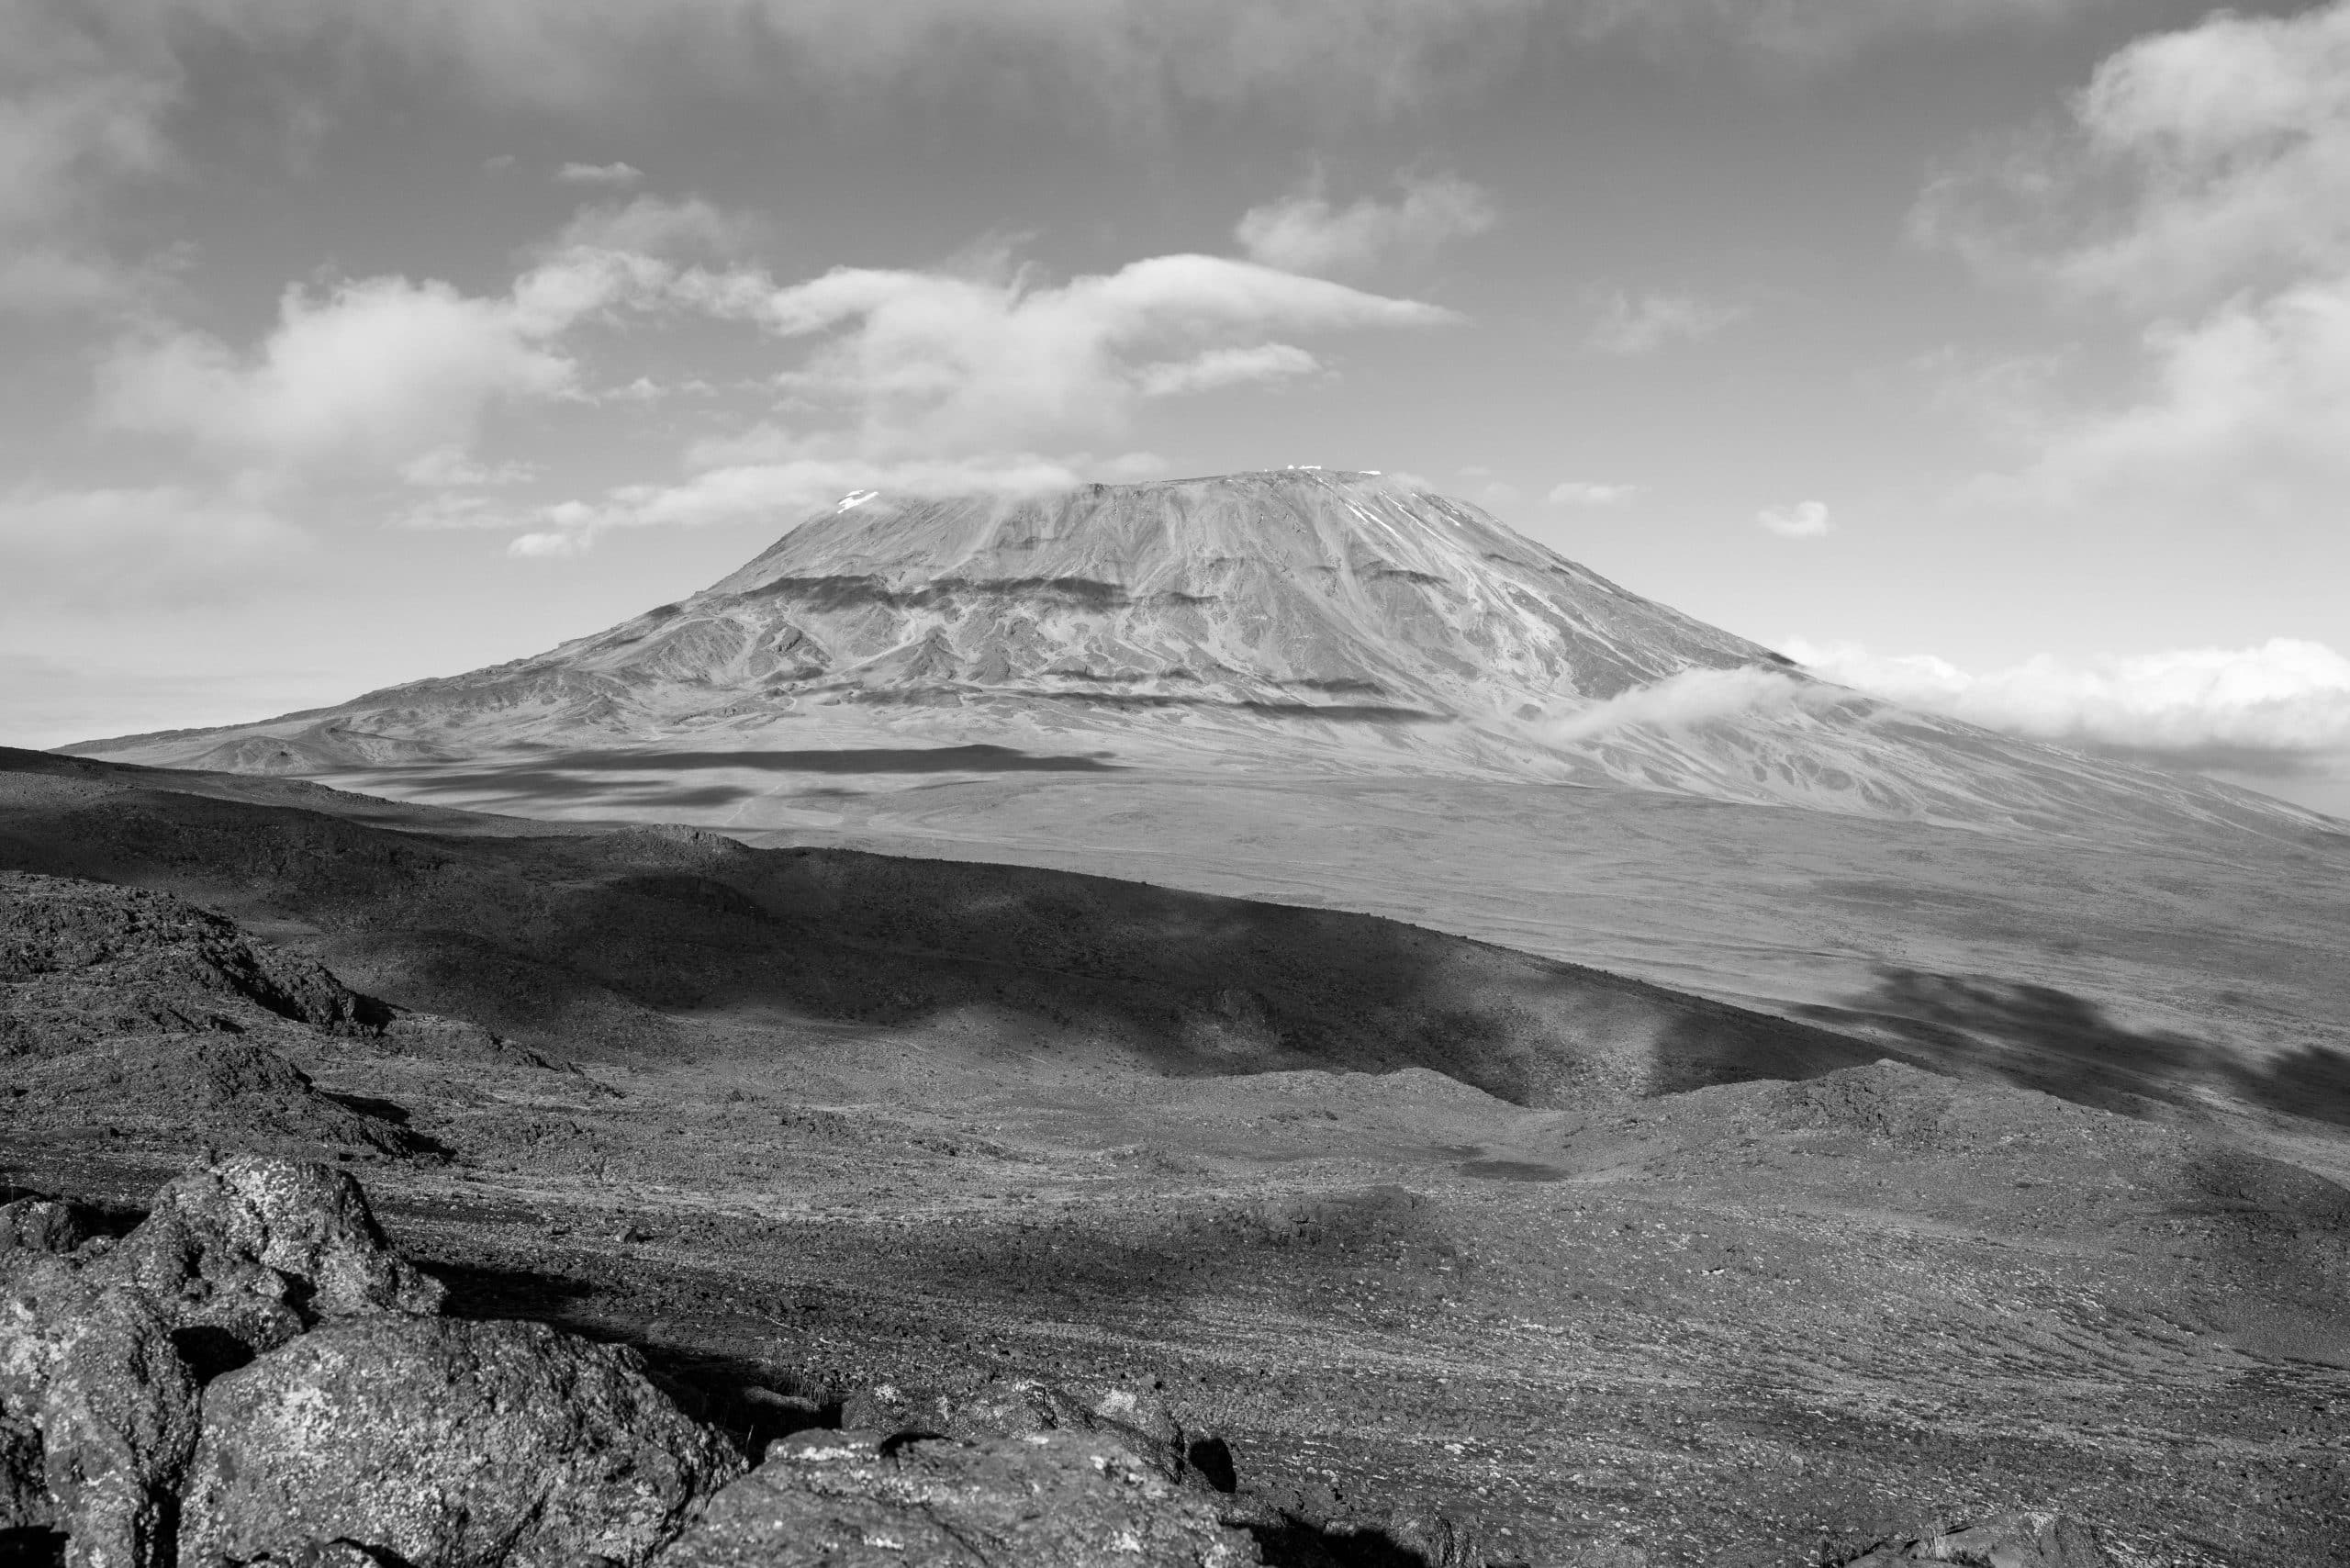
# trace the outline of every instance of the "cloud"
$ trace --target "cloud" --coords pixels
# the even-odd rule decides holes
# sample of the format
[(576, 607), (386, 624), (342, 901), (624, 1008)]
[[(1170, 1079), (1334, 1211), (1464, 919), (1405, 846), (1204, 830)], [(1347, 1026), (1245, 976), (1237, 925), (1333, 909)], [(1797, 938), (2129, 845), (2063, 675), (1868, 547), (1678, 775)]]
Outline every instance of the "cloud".
[(1985, 147), (1927, 187), (1911, 216), (1912, 233), (1923, 242), (1956, 251), (1994, 274), (2038, 276), (2075, 292), (2152, 308), (2207, 304), (2237, 290), (2350, 268), (2350, 3), (2339, 0), (2293, 17), (2254, 18), (2221, 12), (2188, 28), (2143, 37), (2106, 59), (2073, 100), (2065, 124)]
[(1174, 254), (1135, 262), (1114, 272), (1045, 286), (1018, 269), (996, 276), (843, 268), (801, 284), (769, 288), (745, 277), (681, 281), (678, 291), (715, 312), (752, 319), (780, 337), (819, 339), (795, 389), (855, 410), (866, 456), (1028, 449), (1042, 442), (1120, 433), (1138, 398), (1304, 373), (1311, 356), (1270, 334), (1428, 328), (1460, 320), (1454, 312), (1231, 258)]
[(1212, 349), (1185, 360), (1144, 366), (1138, 373), (1138, 391), (1148, 397), (1184, 396), (1245, 385), (1261, 385), (1320, 375), (1323, 367), (1311, 353), (1292, 345), (1275, 342), (1251, 346)]
[(398, 476), (408, 484), (427, 488), (502, 486), (525, 482), (537, 476), (538, 469), (534, 465), (513, 461), (487, 464), (472, 459), (461, 447), (444, 446), (428, 451), (398, 466)]
[(1684, 293), (1648, 292), (1636, 297), (1618, 292), (1603, 301), (1587, 337), (1591, 346), (1602, 353), (1627, 357), (1649, 354), (1674, 343), (1695, 342), (1713, 335), (1740, 319), (1745, 313), (1742, 308), (1707, 300)]
[(1276, 201), (1250, 208), (1237, 224), (1234, 235), (1251, 260), (1289, 271), (1325, 275), (1350, 275), (1367, 273), (1386, 260), (1422, 258), (1448, 241), (1485, 232), (1496, 223), (1497, 208), (1490, 191), (1453, 174), (1400, 175), (1401, 195), (1387, 204), (1366, 197), (1340, 209), (1326, 199), (1318, 173), (1305, 187)]
[[(1729, 38), (1769, 56), (1836, 58), (1877, 35), (2072, 10), (2086, 0), (901, 0), (882, 6), (824, 0), (508, 0), (461, 6), (432, 0), (0, 0), (0, 254), (41, 251), (63, 259), (21, 274), (39, 286), (0, 289), (0, 307), (53, 308), (117, 299), (140, 292), (145, 263), (113, 253), (98, 219), (130, 186), (185, 174), (180, 130), (198, 64), (237, 58), (274, 71), (297, 57), (328, 61), (317, 78), (352, 85), (405, 73), (498, 106), (562, 112), (640, 111), (670, 97), (824, 93), (858, 100), (892, 86), (1033, 116), (1038, 109), (1147, 128), (1182, 111), (1252, 106), (1321, 123), (1391, 118), (1484, 86), (1549, 42)], [(256, 110), (289, 135), (317, 132), (338, 106), (317, 95)], [(573, 170), (621, 178), (628, 166), (579, 164)], [(484, 160), (486, 170), (511, 166), (503, 153)]]
[[(403, 70), (457, 84), (489, 102), (566, 110), (643, 104), (659, 94), (859, 93), (905, 81), (932, 95), (952, 93), (1023, 107), (1064, 105), (1092, 117), (1149, 121), (1181, 106), (1263, 104), (1315, 116), (1389, 116), (1486, 79), (1543, 18), (1545, 0), (1290, 0), (1278, 7), (1231, 0), (897, 0), (886, 5), (849, 5), (832, 0), (502, 0), (469, 5), (367, 0), (164, 0), (96, 8), (78, 0), (12, 0), (0, 19), (0, 53), (27, 58), (26, 73), (92, 57), (119, 66), (137, 84), (172, 98), (182, 85), (182, 58), (225, 48), (262, 54), (330, 50), (355, 73)], [(52, 45), (28, 58), (24, 39)]]
[(230, 456), (294, 467), (350, 465), (393, 469), (439, 452), (466, 450), (487, 408), (500, 401), (552, 396), (570, 386), (575, 366), (543, 341), (566, 319), (529, 314), (513, 301), (466, 297), (446, 284), (383, 277), (340, 284), (316, 297), (296, 287), (281, 297), (278, 325), (252, 355), (240, 355), (210, 335), (180, 330), (118, 343), (99, 369), (98, 414), (103, 422), (122, 429), (181, 434)]
[(1640, 486), (1571, 480), (1555, 485), (1544, 498), (1550, 504), (1563, 506), (1601, 507), (1622, 504), (1639, 493)]
[(2328, 756), (2350, 759), (2350, 659), (2316, 642), (2280, 638), (2243, 649), (2199, 648), (2132, 655), (2106, 655), (2074, 665), (2042, 655), (2009, 668), (1975, 676), (1933, 655), (1878, 655), (1857, 644), (1785, 640), (1781, 651), (1828, 679), (1992, 729), (2078, 747), (2146, 756), (2189, 766), (2222, 766), (2251, 772), (2288, 772)]
[(599, 164), (572, 162), (561, 165), (554, 177), (560, 182), (573, 185), (621, 186), (634, 185), (644, 178), (643, 172), (624, 162)]
[(2224, 500), (2232, 508), (2291, 514), (2329, 508), (2328, 498), (2350, 481), (2350, 276), (2297, 285), (2272, 297), (2234, 298), (2197, 321), (2156, 321), (2143, 335), (2146, 370), (2139, 397), (2125, 404), (2062, 416), (2047, 423), (2036, 459), (2018, 474), (1977, 480), (1971, 493), (1984, 500), (2034, 499), (2071, 505), (2132, 499), (2173, 507)]
[(729, 259), (752, 251), (765, 235), (766, 225), (748, 215), (722, 208), (702, 197), (674, 199), (642, 195), (623, 204), (592, 206), (579, 209), (544, 251), (550, 258), (580, 252), (612, 252), (671, 259)]
[(153, 180), (176, 167), (175, 155), (160, 122), (179, 91), (176, 71), (139, 48), (110, 48), (106, 28), (66, 6), (17, 0), (0, 9), (0, 309), (39, 313), (118, 305), (145, 288), (144, 268), (111, 256), (103, 242), (104, 200), (122, 185)]
[(1731, 669), (1692, 668), (1647, 686), (1634, 688), (1578, 712), (1540, 722), (1537, 729), (1550, 742), (1566, 744), (1593, 740), (1622, 728), (1639, 728), (1671, 732), (1690, 730), (1770, 711), (1785, 712), (1840, 700), (1838, 696), (1778, 671), (1746, 666)]
[[(558, 520), (554, 532), (585, 537), (604, 527), (708, 521), (861, 483), (906, 487), (995, 488), (1068, 480), (1074, 460), (1000, 456), (1066, 449), (1084, 437), (1122, 436), (1142, 400), (1320, 375), (1321, 361), (1284, 337), (1306, 333), (1427, 328), (1460, 319), (1445, 309), (1228, 258), (1172, 254), (1056, 284), (998, 259), (969, 273), (845, 268), (788, 285), (755, 266), (675, 260), (734, 240), (740, 226), (706, 204), (641, 201), (583, 212), (503, 296), (469, 297), (441, 282), (380, 277), (285, 294), (275, 327), (248, 353), (196, 331), (159, 328), (118, 344), (100, 368), (97, 415), (111, 427), (183, 436), (224, 459), (281, 478), (392, 477), (449, 493), (412, 507), (404, 521), (420, 527), (507, 525), (550, 532), (507, 506), (456, 492), (532, 476), (527, 469), (476, 460), (473, 448), (488, 414), (504, 405), (579, 397), (575, 332), (629, 314), (692, 315), (755, 328), (794, 362), (776, 375), (786, 415), (694, 452), (695, 475), (678, 485), (620, 489)], [(603, 396), (643, 398), (666, 390), (647, 379)], [(620, 241), (670, 250), (670, 256), (619, 247)]]
[(176, 485), (72, 488), (25, 483), (0, 493), (0, 565), (20, 609), (40, 604), (118, 607), (127, 603), (242, 595), (273, 586), (310, 549), (308, 537), (265, 508), (228, 494)]
[(1817, 538), (1831, 532), (1832, 524), (1829, 509), (1824, 503), (1815, 500), (1806, 500), (1790, 506), (1768, 508), (1758, 514), (1755, 521), (1764, 530), (1783, 537), (1796, 539)]
[(2227, 503), (2285, 515), (2331, 510), (2350, 474), (2350, 0), (2289, 16), (2255, 18), (2221, 12), (2189, 28), (2142, 37), (2107, 58), (2072, 101), (2066, 123), (2023, 143), (1992, 147), (1924, 192), (1911, 218), (1918, 238), (1958, 252), (1994, 276), (2034, 278), (2069, 296), (2119, 308), (2142, 319), (2136, 387), (2105, 406), (2048, 408), (2043, 389), (2027, 387), (2013, 415), (1993, 422), (2031, 428), (2035, 452), (2013, 472), (1984, 477), (1969, 488), (1971, 499), (2075, 508), (2119, 504), (2161, 510)]
[(2098, 8), (2110, 0), (1587, 0), (1566, 7), (1587, 35), (1627, 34), (1658, 50), (1681, 50), (1729, 44), (1756, 60), (1782, 66), (1814, 68), (1841, 64), (1872, 47), (1909, 35), (1958, 33), (1998, 26), (2057, 24)]
[[(613, 528), (715, 526), (755, 523), (773, 528), (789, 526), (853, 493), (876, 492), (895, 497), (982, 495), (1023, 498), (1065, 491), (1086, 483), (1080, 471), (1086, 461), (1019, 454), (946, 460), (877, 461), (849, 457), (810, 457), (711, 468), (671, 486), (622, 486), (595, 503), (572, 501), (542, 510), (528, 519), (532, 528), (509, 544), (509, 554), (531, 557), (566, 557), (590, 547), (596, 534)], [(1149, 476), (1164, 465), (1147, 454), (1130, 454), (1100, 465), (1105, 478), (1128, 479)], [(481, 520), (511, 525), (515, 519)]]

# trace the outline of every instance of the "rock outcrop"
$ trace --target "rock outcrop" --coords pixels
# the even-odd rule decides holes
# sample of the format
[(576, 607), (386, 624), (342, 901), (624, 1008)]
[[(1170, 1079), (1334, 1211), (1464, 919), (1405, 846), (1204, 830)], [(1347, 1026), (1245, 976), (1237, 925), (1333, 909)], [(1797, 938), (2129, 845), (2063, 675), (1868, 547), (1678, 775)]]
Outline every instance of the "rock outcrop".
[(233, 922), (168, 894), (96, 881), (0, 871), (0, 1054), (58, 1054), (119, 1034), (230, 1031), (278, 1019), (346, 1035), (364, 1032), (366, 1003), (319, 965), (252, 942)]
[(363, 1159), (439, 1156), (439, 1147), (393, 1120), (353, 1108), (325, 1092), (280, 1051), (234, 1033), (127, 1036), (99, 1041), (65, 1055), (26, 1062), (0, 1103), (0, 1123), (56, 1138), (103, 1129), (182, 1148), (198, 1139), (279, 1152), (350, 1154)]
[(1100, 1436), (1049, 1430), (968, 1442), (834, 1431), (803, 1431), (773, 1446), (762, 1465), (716, 1495), (703, 1517), (662, 1560), (665, 1568), (1081, 1568), (1113, 1562), (1140, 1568), (1238, 1568), (1261, 1562), (1251, 1537), (1221, 1524), (1210, 1501), (1179, 1487), (1121, 1444)]
[(437, 1313), (446, 1292), (390, 1249), (356, 1180), (330, 1165), (239, 1155), (174, 1181), (159, 1192), (149, 1215), (95, 1271), (131, 1286), (150, 1298), (177, 1331), (224, 1335), (251, 1355), (285, 1344), (316, 1323), (378, 1315), (412, 1316)]
[(1886, 1541), (1846, 1563), (1844, 1568), (1897, 1568), (1906, 1564), (1937, 1563), (1969, 1568), (2109, 1568), (2109, 1561), (2087, 1526), (2063, 1514), (2022, 1511)]
[(691, 1506), (741, 1472), (742, 1461), (718, 1436), (693, 1422), (648, 1380), (633, 1350), (588, 1343), (535, 1323), (379, 1319), (322, 1327), (210, 1385), (181, 1516), (181, 1562), (188, 1568), (297, 1556), (341, 1542), (420, 1568), (559, 1568), (589, 1555), (640, 1568), (683, 1527)]
[(367, 1159), (441, 1154), (438, 1145), (406, 1127), (397, 1106), (344, 1101), (320, 1089), (290, 1057), (378, 1039), (394, 1011), (352, 992), (320, 965), (254, 941), (233, 922), (169, 895), (94, 880), (0, 871), (0, 1058), (14, 1058), (0, 1094), (0, 1133), (56, 1139), (93, 1134), (190, 1148), (199, 1140), (279, 1152), (346, 1152)]

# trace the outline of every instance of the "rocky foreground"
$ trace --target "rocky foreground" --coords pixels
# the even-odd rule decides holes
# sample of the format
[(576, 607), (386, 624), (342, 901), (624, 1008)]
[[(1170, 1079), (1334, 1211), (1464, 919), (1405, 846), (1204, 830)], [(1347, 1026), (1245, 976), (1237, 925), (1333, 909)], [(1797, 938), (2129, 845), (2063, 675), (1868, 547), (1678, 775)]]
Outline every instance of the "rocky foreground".
[[(925, 1401), (890, 1385), (866, 1392), (751, 1453), (742, 1438), (688, 1417), (635, 1352), (528, 1322), (442, 1317), (444, 1288), (390, 1249), (356, 1180), (330, 1165), (237, 1155), (169, 1182), (126, 1237), (89, 1234), (94, 1217), (55, 1200), (25, 1197), (0, 1207), (0, 1543), (18, 1562), (57, 1553), (78, 1568), (216, 1568), (264, 1562), (351, 1568), (553, 1568), (556, 1566), (1032, 1568), (1102, 1564), (1190, 1568), (1320, 1560), (1459, 1565), (1511, 1562), (1437, 1518), (1402, 1539), (1314, 1545), (1240, 1487), (1220, 1441), (1188, 1430), (1161, 1398), (1125, 1388), (1075, 1390), (1020, 1380), (975, 1399)], [(2098, 1568), (2108, 1562), (2089, 1530), (2062, 1516), (2024, 1513), (1886, 1540), (1849, 1561), (1857, 1568), (1937, 1562), (1998, 1568)]]

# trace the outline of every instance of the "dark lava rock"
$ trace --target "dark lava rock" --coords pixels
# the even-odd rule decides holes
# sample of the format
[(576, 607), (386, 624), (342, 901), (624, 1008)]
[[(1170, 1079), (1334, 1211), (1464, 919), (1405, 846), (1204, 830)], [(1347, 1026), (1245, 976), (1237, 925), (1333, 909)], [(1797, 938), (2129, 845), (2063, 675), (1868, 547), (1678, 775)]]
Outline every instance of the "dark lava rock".
[(1111, 1562), (1142, 1568), (1236, 1568), (1262, 1561), (1250, 1536), (1219, 1524), (1212, 1503), (1170, 1483), (1156, 1467), (1103, 1437), (1050, 1430), (969, 1442), (838, 1431), (801, 1432), (773, 1445), (759, 1468), (718, 1494), (699, 1521), (663, 1558), (662, 1568), (1083, 1568)]
[(366, 1033), (368, 1004), (318, 964), (252, 943), (232, 922), (169, 895), (106, 883), (0, 871), (0, 1055), (59, 1053), (122, 1033), (229, 1031), (276, 1017), (344, 1035)]
[(160, 1191), (147, 1218), (93, 1271), (148, 1294), (175, 1330), (223, 1334), (250, 1354), (266, 1351), (291, 1339), (317, 1322), (376, 1315), (424, 1315), (438, 1312), (446, 1290), (391, 1250), (357, 1182), (335, 1166), (241, 1155), (175, 1180)]
[(647, 1379), (641, 1357), (625, 1348), (591, 1344), (535, 1323), (381, 1319), (323, 1327), (215, 1382), (205, 1393), (203, 1427), (182, 1505), (180, 1562), (189, 1568), (292, 1556), (340, 1541), (417, 1568), (556, 1568), (589, 1554), (639, 1568), (679, 1531), (694, 1504), (741, 1473), (742, 1461), (719, 1436), (695, 1424)]
[(197, 1381), (176, 1350), (168, 1322), (136, 1292), (96, 1285), (62, 1259), (27, 1254), (0, 1278), (0, 1530), (48, 1529), (68, 1534), (67, 1562), (74, 1568), (167, 1568), (171, 1501), (186, 1466), (197, 1432)]
[(71, 1253), (94, 1234), (82, 1213), (73, 1204), (62, 1201), (28, 1198), (0, 1205), (0, 1252), (13, 1249), (49, 1253)]
[(1928, 1563), (1957, 1564), (1966, 1568), (2109, 1568), (2109, 1562), (2087, 1527), (2064, 1515), (2042, 1512), (2019, 1512), (1930, 1533), (1884, 1542), (1846, 1564), (1844, 1568), (1897, 1568), (1903, 1564)]
[(183, 1143), (200, 1137), (247, 1148), (407, 1158), (440, 1153), (437, 1146), (393, 1120), (356, 1109), (319, 1090), (308, 1075), (276, 1051), (233, 1034), (137, 1036), (103, 1041), (65, 1055), (37, 1058), (22, 1070), (0, 1103), (0, 1126), (11, 1123), (52, 1137), (99, 1125), (123, 1135), (158, 1134)]

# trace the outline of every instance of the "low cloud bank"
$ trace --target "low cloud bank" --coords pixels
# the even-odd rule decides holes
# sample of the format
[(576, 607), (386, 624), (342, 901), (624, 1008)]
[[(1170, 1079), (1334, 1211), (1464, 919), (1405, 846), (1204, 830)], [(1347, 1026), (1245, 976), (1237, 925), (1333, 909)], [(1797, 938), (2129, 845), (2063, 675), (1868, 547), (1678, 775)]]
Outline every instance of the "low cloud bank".
[(1624, 728), (1682, 731), (1762, 713), (1786, 713), (1818, 706), (1837, 697), (1785, 673), (1751, 666), (1729, 669), (1695, 668), (1624, 692), (1577, 713), (1550, 720), (1543, 725), (1545, 738), (1557, 744), (1592, 740)]
[(2004, 732), (2090, 749), (2124, 753), (2185, 765), (2280, 775), (2350, 769), (2350, 658), (2313, 641), (2278, 638), (2253, 647), (2187, 649), (2124, 656), (2107, 655), (2073, 666), (2042, 655), (2010, 668), (1976, 675), (1933, 655), (1883, 655), (1854, 644), (1817, 644), (1788, 638), (1781, 650), (1823, 678), (1918, 708)]

